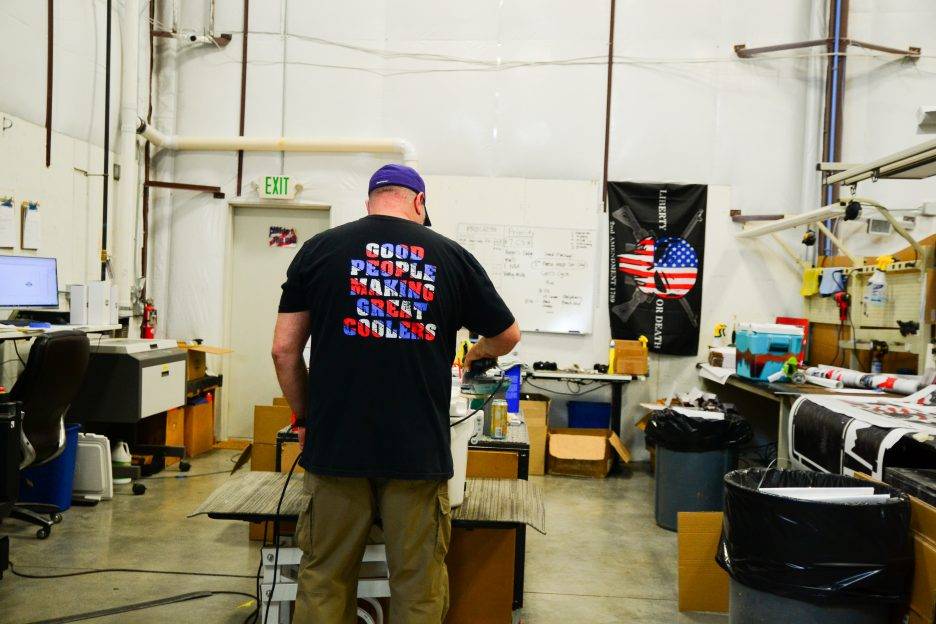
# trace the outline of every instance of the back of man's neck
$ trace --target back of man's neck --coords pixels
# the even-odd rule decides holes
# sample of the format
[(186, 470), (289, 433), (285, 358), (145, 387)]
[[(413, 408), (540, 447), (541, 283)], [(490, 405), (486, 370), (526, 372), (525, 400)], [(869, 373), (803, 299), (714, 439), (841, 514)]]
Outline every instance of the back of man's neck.
[(386, 216), (393, 217), (409, 221), (412, 221), (406, 213), (405, 211), (391, 208), (379, 208), (377, 209), (371, 209), (369, 214), (375, 216)]

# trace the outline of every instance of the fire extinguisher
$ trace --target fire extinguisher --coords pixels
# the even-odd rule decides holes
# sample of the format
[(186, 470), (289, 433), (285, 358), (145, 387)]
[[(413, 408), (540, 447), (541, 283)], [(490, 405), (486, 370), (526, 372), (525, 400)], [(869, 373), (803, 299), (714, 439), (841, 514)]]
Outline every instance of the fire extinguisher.
[(141, 339), (154, 339), (157, 322), (157, 311), (151, 300), (147, 300), (144, 306), (143, 315), (143, 320), (141, 326)]

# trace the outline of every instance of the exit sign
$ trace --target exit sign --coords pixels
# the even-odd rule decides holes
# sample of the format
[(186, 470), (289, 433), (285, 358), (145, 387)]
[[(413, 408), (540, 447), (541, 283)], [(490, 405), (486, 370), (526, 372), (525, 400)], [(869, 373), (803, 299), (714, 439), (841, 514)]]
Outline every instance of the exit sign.
[(257, 186), (259, 197), (267, 199), (294, 199), (298, 187), (302, 187), (293, 182), (290, 176), (282, 175), (272, 175), (270, 176), (264, 176), (258, 181)]

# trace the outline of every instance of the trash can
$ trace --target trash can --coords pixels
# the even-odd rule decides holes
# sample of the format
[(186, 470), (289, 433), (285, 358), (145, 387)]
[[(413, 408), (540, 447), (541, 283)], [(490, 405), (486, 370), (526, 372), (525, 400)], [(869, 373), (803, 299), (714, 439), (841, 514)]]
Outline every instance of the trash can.
[(732, 411), (725, 413), (723, 420), (691, 416), (668, 409), (652, 413), (645, 430), (648, 444), (656, 446), (655, 481), (655, 519), (658, 526), (674, 532), (677, 528), (677, 517), (679, 511), (721, 511), (723, 506), (723, 477), (737, 466), (737, 448), (752, 437), (751, 426)]
[(79, 424), (67, 424), (65, 431), (66, 443), (63, 451), (58, 457), (40, 466), (25, 468), (20, 474), (19, 500), (23, 502), (43, 503), (54, 505), (61, 511), (67, 510), (71, 505), (72, 493), (77, 455)]
[[(914, 563), (913, 546), (909, 531), (910, 508), (907, 496), (890, 487), (845, 476), (794, 470), (770, 470), (759, 468), (734, 471), (725, 476), (725, 511), (722, 537), (715, 560), (730, 574), (730, 624), (786, 624), (888, 624), (894, 610), (908, 601)], [(794, 499), (761, 491), (761, 487), (871, 487), (876, 494), (890, 494), (889, 499), (861, 502), (836, 502)]]

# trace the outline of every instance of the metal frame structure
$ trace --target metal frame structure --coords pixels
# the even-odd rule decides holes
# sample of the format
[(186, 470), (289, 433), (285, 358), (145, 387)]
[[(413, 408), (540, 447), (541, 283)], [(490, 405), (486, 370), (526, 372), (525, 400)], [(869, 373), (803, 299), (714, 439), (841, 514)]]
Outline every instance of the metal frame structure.
[[(875, 266), (865, 265), (863, 259), (849, 251), (844, 242), (837, 238), (824, 223), (844, 216), (846, 206), (854, 202), (873, 208), (891, 224), (895, 232), (907, 241), (915, 253), (915, 260), (894, 262), (885, 269), (900, 286), (901, 292), (916, 297), (919, 305), (913, 304), (912, 318), (901, 319), (919, 322), (919, 331), (908, 336), (901, 335), (896, 323), (889, 325), (880, 320), (896, 315), (895, 306), (886, 313), (870, 314), (866, 308), (855, 324), (849, 319), (854, 334), (851, 339), (840, 341), (839, 348), (852, 349), (852, 367), (857, 363), (857, 351), (869, 350), (871, 340), (886, 340), (891, 351), (916, 353), (918, 357), (918, 372), (923, 373), (929, 343), (933, 337), (933, 319), (927, 317), (927, 300), (929, 288), (928, 270), (933, 266), (934, 253), (932, 247), (925, 248), (913, 238), (885, 206), (869, 198), (856, 196), (844, 196), (835, 203), (813, 211), (787, 217), (740, 231), (735, 236), (740, 239), (755, 238), (770, 235), (799, 266), (806, 268), (810, 266), (784, 241), (776, 235), (780, 232), (801, 226), (816, 225), (851, 260), (851, 266), (822, 268), (839, 268), (854, 279), (847, 280), (854, 310), (862, 300), (863, 289)], [(838, 310), (830, 298), (808, 297), (804, 303), (806, 317), (812, 322), (838, 324)], [(908, 272), (916, 274), (913, 278), (907, 277)]]
[[(298, 567), (303, 553), (297, 546), (280, 546), (278, 556), (275, 547), (266, 547), (261, 550), (262, 566), (260, 615), (262, 624), (288, 624), (291, 620), (290, 604), (296, 601), (298, 582)], [(377, 569), (378, 577), (362, 578), (358, 580), (358, 598), (368, 603), (374, 609), (372, 614), (359, 607), (357, 617), (367, 624), (383, 624), (384, 620), (383, 610), (377, 598), (390, 596), (389, 579), (385, 545), (367, 545), (362, 561), (364, 568), (372, 567)]]

